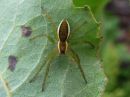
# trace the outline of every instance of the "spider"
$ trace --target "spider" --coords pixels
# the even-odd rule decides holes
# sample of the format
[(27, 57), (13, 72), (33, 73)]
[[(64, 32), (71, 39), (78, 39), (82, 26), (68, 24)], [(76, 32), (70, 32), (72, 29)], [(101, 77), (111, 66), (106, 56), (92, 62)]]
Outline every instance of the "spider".
[[(58, 37), (54, 37), (57, 39), (53, 39), (50, 35), (38, 35), (31, 38), (29, 39), (32, 40), (38, 37), (45, 36), (50, 42), (54, 44), (55, 43), (57, 43), (57, 47), (52, 50), (52, 51), (48, 53), (46, 61), (45, 60), (45, 65), (47, 66), (45, 70), (45, 74), (42, 85), (42, 91), (44, 91), (45, 85), (48, 75), (51, 64), (52, 61), (59, 55), (66, 55), (70, 58), (76, 63), (78, 67), (85, 82), (86, 83), (87, 83), (87, 79), (86, 79), (84, 71), (81, 65), (79, 56), (76, 53), (71, 47), (68, 42), (69, 37), (70, 33), (70, 27), (69, 23), (67, 19), (63, 19), (59, 24), (59, 26), (57, 28), (57, 35)], [(39, 69), (38, 71), (30, 81), (31, 82), (33, 82), (41, 70), (42, 70), (43, 66), (43, 64)], [(53, 28), (55, 24), (54, 23), (50, 18), (49, 15), (48, 17), (50, 21), (51, 23), (52, 21), (52, 23)], [(93, 48), (93, 44), (89, 43), (91, 42), (86, 42), (92, 46)], [(55, 36), (56, 32), (54, 35)]]

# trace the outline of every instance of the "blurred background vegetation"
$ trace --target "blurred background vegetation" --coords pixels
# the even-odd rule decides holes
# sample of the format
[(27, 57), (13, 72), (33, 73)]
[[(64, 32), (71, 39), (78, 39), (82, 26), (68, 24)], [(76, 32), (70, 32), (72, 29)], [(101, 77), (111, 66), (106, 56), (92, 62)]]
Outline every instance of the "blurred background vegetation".
[(102, 45), (101, 50), (102, 57), (104, 70), (108, 78), (108, 83), (106, 87), (105, 94), (104, 92), (103, 97), (130, 97), (130, 0), (74, 0), (75, 5), (77, 6), (81, 6), (86, 5), (86, 4), (90, 6), (97, 20), (101, 22), (101, 27), (103, 38), (104, 36)]

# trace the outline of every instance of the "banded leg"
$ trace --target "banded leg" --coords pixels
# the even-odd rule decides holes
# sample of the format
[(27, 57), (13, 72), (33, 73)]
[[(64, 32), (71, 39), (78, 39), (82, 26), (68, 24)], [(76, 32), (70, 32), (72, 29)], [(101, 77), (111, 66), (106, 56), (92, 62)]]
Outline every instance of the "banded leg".
[(87, 82), (84, 71), (80, 63), (80, 60), (77, 54), (70, 48), (68, 48), (68, 55), (77, 65), (80, 71), (83, 78), (85, 82), (86, 84)]

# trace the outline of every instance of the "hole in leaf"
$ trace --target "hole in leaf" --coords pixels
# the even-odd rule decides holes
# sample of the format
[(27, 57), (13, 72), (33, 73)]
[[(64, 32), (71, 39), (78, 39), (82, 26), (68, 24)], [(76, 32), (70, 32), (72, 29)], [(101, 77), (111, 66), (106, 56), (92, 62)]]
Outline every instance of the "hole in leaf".
[(21, 25), (22, 32), (22, 36), (27, 37), (29, 37), (31, 35), (32, 31), (31, 27), (27, 27), (23, 25), (22, 27)]
[(17, 58), (15, 56), (11, 55), (8, 57), (8, 62), (9, 64), (8, 69), (11, 69), (9, 70), (14, 71), (16, 66), (17, 60)]

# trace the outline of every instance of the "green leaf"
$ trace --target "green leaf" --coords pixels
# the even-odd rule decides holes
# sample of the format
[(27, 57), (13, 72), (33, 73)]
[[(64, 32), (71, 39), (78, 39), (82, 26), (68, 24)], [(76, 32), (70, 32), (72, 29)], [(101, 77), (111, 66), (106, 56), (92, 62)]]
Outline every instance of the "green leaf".
[[(105, 83), (106, 78), (102, 69), (100, 60), (97, 57), (97, 52), (99, 45), (100, 39), (99, 30), (99, 26), (91, 12), (89, 7), (87, 6), (83, 8), (77, 8), (73, 6), (72, 0), (54, 0), (56, 1), (48, 0), (20, 0), (22, 1), (14, 0), (0, 0), (0, 11), (1, 9), (0, 16), (0, 70), (2, 74), (8, 83), (12, 93), (14, 97), (73, 97), (100, 97), (104, 89)], [(31, 37), (41, 34), (47, 34), (52, 37), (53, 33), (56, 33), (56, 28), (54, 29), (53, 23), (49, 20), (50, 16), (54, 22), (57, 28), (62, 19), (65, 18), (69, 21), (70, 25), (71, 31), (69, 42), (76, 53), (78, 54), (88, 82), (89, 83), (85, 84), (83, 79), (77, 66), (74, 62), (70, 61), (67, 56), (60, 56), (55, 59), (52, 64), (49, 74), (44, 92), (41, 92), (42, 83), (45, 72), (46, 65), (43, 67), (43, 71), (38, 75), (36, 79), (33, 83), (29, 83), (29, 81), (35, 74), (40, 66), (44, 64), (47, 55), (53, 47), (57, 47), (57, 44), (52, 44), (44, 37), (40, 37), (34, 40), (30, 41), (28, 37), (23, 37), (21, 34), (21, 26), (31, 27), (32, 31)], [(14, 71), (12, 73), (8, 68), (8, 57), (11, 55), (16, 56), (17, 60), (16, 66)], [(81, 42), (83, 41), (89, 41), (96, 47), (93, 49), (88, 45)], [(83, 23), (85, 24), (78, 28), (78, 25), (80, 25)], [(4, 95), (0, 97), (5, 97)], [(77, 42), (80, 41), (80, 43)]]

